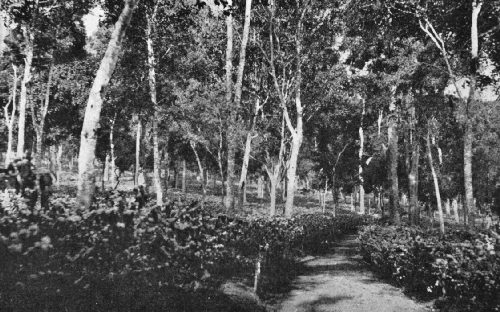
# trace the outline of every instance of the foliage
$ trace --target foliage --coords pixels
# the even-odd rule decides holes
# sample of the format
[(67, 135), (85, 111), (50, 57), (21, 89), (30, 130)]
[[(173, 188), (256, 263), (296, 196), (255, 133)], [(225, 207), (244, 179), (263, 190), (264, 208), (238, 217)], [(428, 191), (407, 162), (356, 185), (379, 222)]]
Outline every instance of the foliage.
[[(174, 287), (186, 291), (213, 289), (227, 278), (252, 276), (255, 263), (258, 259), (264, 259), (264, 287), (271, 288), (281, 284), (289, 272), (284, 271), (283, 264), (293, 265), (297, 256), (306, 251), (321, 251), (342, 234), (355, 231), (364, 222), (364, 218), (344, 213), (337, 218), (324, 215), (303, 215), (291, 219), (275, 218), (239, 219), (216, 213), (220, 208), (193, 202), (171, 201), (161, 208), (149, 205), (139, 211), (133, 194), (118, 192), (99, 194), (95, 203), (88, 212), (78, 209), (75, 201), (68, 196), (56, 196), (51, 201), (51, 210), (45, 211), (36, 206), (33, 210), (28, 209), (23, 198), (9, 193), (2, 193), (0, 224), (0, 250), (2, 254), (0, 270), (1, 289), (0, 306), (16, 310), (44, 309), (55, 310), (64, 307), (74, 311), (95, 301), (97, 311), (127, 306), (125, 293), (144, 292), (144, 287), (155, 293)], [(109, 290), (124, 287), (119, 293)]]
[(437, 305), (445, 311), (499, 311), (500, 305), (498, 294), (500, 290), (500, 243), (491, 232), (475, 232), (471, 230), (453, 230), (441, 238), (436, 231), (427, 231), (414, 227), (384, 227), (377, 225), (372, 225), (364, 228), (360, 235), (361, 243), (361, 251), (365, 260), (373, 265), (381, 275), (391, 279), (399, 285), (404, 286), (406, 290), (428, 299), (438, 298)]

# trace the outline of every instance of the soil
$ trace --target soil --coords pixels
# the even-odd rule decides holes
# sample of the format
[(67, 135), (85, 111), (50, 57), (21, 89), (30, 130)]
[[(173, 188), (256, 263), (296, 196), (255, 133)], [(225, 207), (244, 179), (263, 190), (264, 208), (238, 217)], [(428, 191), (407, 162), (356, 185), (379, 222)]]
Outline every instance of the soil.
[(281, 302), (274, 304), (274, 308), (269, 310), (288, 312), (318, 312), (322, 311), (379, 312), (389, 312), (412, 311), (417, 312), (432, 311), (432, 302), (420, 303), (404, 295), (402, 290), (376, 278), (373, 273), (368, 270), (357, 253), (358, 242), (356, 236), (347, 236), (334, 247), (331, 253), (323, 256), (304, 258), (305, 271), (293, 282), (292, 290)]

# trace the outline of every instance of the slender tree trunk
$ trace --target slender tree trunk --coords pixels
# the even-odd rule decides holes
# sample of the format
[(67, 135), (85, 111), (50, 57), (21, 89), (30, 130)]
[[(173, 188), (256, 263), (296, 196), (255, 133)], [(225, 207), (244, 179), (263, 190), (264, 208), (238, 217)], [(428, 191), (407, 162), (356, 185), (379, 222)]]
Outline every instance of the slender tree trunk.
[(25, 143), (25, 128), (26, 118), (27, 96), (27, 86), (31, 79), (31, 70), (33, 58), (34, 50), (34, 36), (32, 32), (25, 26), (23, 26), (23, 34), (26, 40), (25, 44), (25, 48), (24, 69), (24, 73), (23, 78), (21, 82), (20, 99), (19, 104), (18, 137), (17, 146), (17, 157), (22, 157), (24, 153)]
[(362, 99), (362, 110), (361, 121), (359, 129), (360, 146), (359, 151), (359, 162), (358, 175), (360, 203), (360, 214), (365, 214), (365, 205), (364, 201), (365, 193), (363, 183), (364, 183), (363, 174), (363, 159), (362, 159), (364, 152), (364, 137), (363, 124), (365, 113), (365, 101), (366, 100)]
[(8, 34), (8, 30), (6, 26), (7, 20), (7, 15), (6, 11), (2, 11), (4, 10), (0, 11), (0, 58), (3, 57), (3, 54), (6, 47), (5, 40)]
[(125, 5), (111, 35), (110, 41), (95, 78), (88, 99), (81, 135), (79, 160), (78, 164), (79, 168), (78, 195), (79, 201), (83, 207), (88, 209), (92, 203), (95, 190), (95, 169), (94, 165), (96, 142), (96, 131), (99, 125), (101, 109), (106, 88), (117, 63), (119, 54), (121, 50), (121, 44), (127, 27), (129, 23), (138, 0), (126, 0)]
[(9, 103), (4, 107), (4, 111), (5, 123), (8, 129), (8, 134), (7, 149), (5, 163), (6, 168), (13, 158), (13, 146), (14, 128), (17, 106), (17, 91), (18, 77), (17, 73), (18, 67), (15, 65), (13, 65), (13, 85), (12, 89), (11, 102), (12, 108), (9, 113)]
[(106, 153), (105, 161), (104, 166), (103, 181), (103, 189), (105, 185), (106, 184), (104, 183), (109, 181), (109, 177), (110, 169), (109, 171), (110, 163), (110, 157), (109, 153)]
[[(227, 166), (226, 189), (226, 195), (224, 199), (224, 204), (227, 209), (234, 209), (234, 197), (233, 186), (235, 179), (235, 171), (236, 135), (235, 121), (236, 117), (236, 107), (230, 110), (227, 128)], [(226, 57), (225, 72), (226, 102), (229, 108), (232, 106), (233, 92), (233, 82), (232, 78), (233, 70), (233, 17), (231, 13), (226, 16), (226, 30), (227, 34)], [(232, 6), (232, 1), (228, 0), (227, 6)]]
[(393, 102), (390, 106), (391, 115), (389, 116), (388, 125), (388, 153), (389, 173), (388, 179), (390, 182), (390, 186), (389, 201), (391, 218), (394, 224), (399, 225), (400, 223), (399, 191), (398, 182), (398, 138), (397, 119), (395, 103)]
[(163, 193), (160, 172), (160, 162), (161, 162), (159, 150), (158, 128), (159, 112), (159, 106), (157, 101), (156, 80), (155, 68), (156, 64), (153, 42), (152, 37), (154, 30), (154, 25), (157, 8), (156, 5), (152, 16), (148, 16), (147, 21), (146, 39), (147, 43), (148, 57), (149, 87), (150, 97), (154, 110), (152, 123), (153, 137), (153, 176), (157, 205), (162, 206), (163, 204)]
[(471, 52), (470, 75), (470, 84), (469, 97), (466, 102), (465, 114), (464, 137), (464, 187), (465, 191), (464, 212), (464, 220), (465, 224), (468, 224), (469, 215), (474, 209), (473, 186), (472, 164), (473, 152), (473, 132), (470, 113), (470, 106), (475, 102), (475, 96), (477, 80), (477, 71), (479, 66), (478, 49), (479, 51), (478, 22), (478, 17), (482, 7), (483, 1), (473, 0), (472, 5), (471, 41)]
[[(241, 105), (242, 88), (243, 82), (244, 70), (246, 62), (246, 49), (249, 37), (250, 24), (251, 20), (251, 12), (252, 0), (245, 0), (245, 15), (241, 45), (239, 57), (239, 62), (237, 72), (237, 78), (234, 91), (235, 92), (233, 110), (238, 110)], [(253, 134), (253, 122), (246, 140), (245, 155), (242, 166), (242, 170), (238, 187), (239, 202), (241, 208), (243, 205), (243, 190), (246, 179), (248, 165), (251, 147), (251, 142)], [(234, 150), (236, 149), (237, 141), (237, 137), (233, 135), (230, 136), (236, 141), (232, 142)], [(237, 122), (232, 118), (231, 123)]]
[(302, 10), (297, 26), (295, 37), (296, 59), (296, 69), (295, 78), (296, 88), (295, 93), (296, 127), (294, 129), (291, 123), (290, 118), (286, 109), (286, 103), (284, 103), (285, 113), (284, 111), (285, 120), (292, 135), (292, 139), (290, 153), (289, 165), (287, 169), (287, 196), (285, 204), (285, 215), (288, 219), (292, 216), (296, 183), (296, 173), (299, 153), (303, 138), (303, 108), (301, 98), (302, 70), (301, 71), (302, 61), (302, 50), (303, 28), (303, 18), (309, 6), (305, 6)]
[(56, 176), (57, 182), (57, 186), (59, 187), (61, 182), (62, 174), (62, 162), (63, 148), (62, 144), (59, 144), (58, 147), (57, 155), (56, 159), (57, 169)]
[(185, 194), (186, 194), (186, 182), (187, 168), (186, 161), (187, 160), (183, 159), (182, 164), (182, 183), (181, 185), (182, 189), (182, 193)]
[(438, 178), (434, 167), (431, 146), (430, 140), (430, 136), (428, 133), (426, 138), (427, 148), (427, 154), (430, 168), (433, 179), (436, 199), (439, 217), (440, 231), (440, 232), (443, 236), (445, 232), (444, 224), (444, 220), (440, 192)]
[(115, 187), (116, 183), (116, 176), (115, 169), (116, 167), (115, 162), (116, 158), (115, 155), (114, 134), (114, 127), (116, 120), (116, 113), (115, 115), (111, 122), (110, 129), (110, 133), (109, 137), (110, 143), (110, 171), (111, 177), (110, 181), (112, 186)]
[(140, 119), (139, 117), (137, 118), (136, 135), (135, 158), (135, 164), (134, 181), (134, 185), (139, 185), (139, 181), (140, 165), (140, 160), (141, 140), (142, 124)]
[(464, 223), (467, 225), (469, 222), (469, 215), (473, 209), (473, 195), (472, 172), (472, 144), (473, 138), (472, 127), (468, 119), (465, 126), (464, 141), (464, 185), (465, 189), (464, 212)]
[(276, 191), (278, 182), (275, 178), (270, 176), (270, 206), (269, 213), (271, 217), (274, 217), (276, 214)]
[[(251, 150), (251, 145), (255, 130), (255, 126), (258, 112), (261, 108), (259, 99), (257, 99), (255, 104), (254, 111), (254, 115), (252, 119), (250, 128), (247, 134), (245, 145), (244, 155), (243, 160), (239, 185), (240, 190), (242, 189), (247, 177), (248, 168)], [(244, 200), (240, 200), (241, 205)]]
[(204, 197), (206, 194), (206, 189), (205, 176), (201, 160), (198, 153), (196, 149), (196, 143), (192, 141), (190, 141), (190, 146), (194, 152), (198, 167), (199, 171), (199, 175), (201, 180), (200, 183)]
[(409, 188), (410, 206), (409, 211), (410, 209), (410, 224), (418, 224), (419, 222), (420, 215), (418, 200), (418, 188), (419, 180), (418, 176), (419, 164), (419, 160), (420, 148), (418, 142), (415, 140), (413, 140), (412, 148), (411, 161), (411, 166), (409, 176)]
[(333, 217), (337, 216), (336, 215), (337, 202), (338, 200), (336, 184), (336, 173), (334, 168), (334, 171), (332, 175), (332, 200), (333, 198), (332, 211)]

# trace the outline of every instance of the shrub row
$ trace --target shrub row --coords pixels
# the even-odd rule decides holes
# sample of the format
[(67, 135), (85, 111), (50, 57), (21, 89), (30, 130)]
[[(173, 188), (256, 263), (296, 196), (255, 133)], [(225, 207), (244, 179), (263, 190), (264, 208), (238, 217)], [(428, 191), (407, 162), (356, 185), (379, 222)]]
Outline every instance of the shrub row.
[(390, 278), (409, 292), (417, 295), (423, 299), (436, 299), (436, 306), (445, 311), (500, 311), (500, 243), (493, 232), (479, 232), (463, 230), (452, 230), (443, 237), (436, 232), (413, 227), (400, 227), (371, 225), (364, 228), (360, 235), (362, 254), (365, 260), (372, 264), (383, 277)]
[(23, 199), (7, 194), (1, 194), (0, 231), (0, 306), (6, 311), (56, 310), (60, 309), (93, 311), (129, 308), (142, 300), (129, 300), (133, 293), (142, 293), (147, 288), (154, 292), (173, 287), (190, 291), (202, 288), (215, 288), (225, 279), (236, 275), (252, 276), (256, 259), (263, 259), (264, 271), (276, 275), (267, 278), (267, 285), (271, 287), (282, 282), (284, 264), (304, 252), (319, 252), (343, 233), (353, 232), (365, 222), (364, 218), (349, 214), (342, 214), (335, 218), (327, 215), (303, 215), (291, 219), (277, 218), (242, 219), (214, 213), (221, 209), (194, 202), (172, 201), (161, 207), (149, 205), (139, 210), (132, 194), (115, 192), (100, 195), (91, 209), (87, 211), (79, 210), (74, 200), (67, 196), (55, 196), (51, 200), (51, 209), (46, 211), (38, 207), (29, 209)]

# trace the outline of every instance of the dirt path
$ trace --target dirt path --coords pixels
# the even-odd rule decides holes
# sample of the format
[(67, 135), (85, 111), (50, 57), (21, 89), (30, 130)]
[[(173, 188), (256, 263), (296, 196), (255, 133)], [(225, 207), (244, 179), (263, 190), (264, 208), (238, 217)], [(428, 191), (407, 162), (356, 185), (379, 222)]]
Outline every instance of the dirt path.
[(281, 304), (277, 311), (288, 312), (310, 312), (331, 311), (370, 312), (431, 311), (430, 304), (424, 304), (418, 303), (405, 296), (400, 289), (378, 280), (371, 272), (365, 269), (361, 262), (356, 250), (358, 242), (355, 236), (349, 236), (340, 242), (329, 255), (309, 259), (305, 261), (306, 271), (296, 279), (293, 285), (293, 289), (288, 296)]

